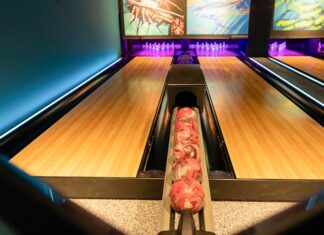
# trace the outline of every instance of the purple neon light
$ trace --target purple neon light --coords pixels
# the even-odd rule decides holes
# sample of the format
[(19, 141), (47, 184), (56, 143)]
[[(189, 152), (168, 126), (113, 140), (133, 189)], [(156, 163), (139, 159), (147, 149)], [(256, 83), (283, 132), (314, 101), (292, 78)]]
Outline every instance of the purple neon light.
[(320, 41), (318, 44), (317, 52), (321, 54), (324, 53), (324, 44), (320, 44), (322, 43)]
[(197, 54), (198, 56), (211, 57), (217, 57), (234, 56), (238, 56), (239, 54), (234, 51), (229, 50), (225, 49), (226, 50), (216, 51), (205, 51), (197, 50)]
[[(182, 49), (187, 48), (181, 42), (165, 41), (148, 41), (137, 43), (133, 45), (133, 50), (136, 51), (132, 54), (135, 56), (143, 56), (158, 57), (173, 56), (176, 49)], [(196, 50), (198, 56), (206, 56), (210, 57), (221, 56), (236, 56), (240, 55), (236, 52), (238, 50), (239, 46), (235, 44), (228, 44), (228, 41), (216, 41), (212, 40), (206, 41), (201, 41), (195, 40), (189, 45), (189, 49), (193, 49)]]
[(286, 48), (284, 49), (283, 49), (279, 51), (272, 51), (270, 50), (268, 51), (270, 56), (304, 56), (304, 54), (297, 52)]
[(138, 51), (133, 54), (135, 56), (139, 56), (156, 57), (168, 57), (173, 56), (174, 52), (174, 50), (162, 51), (143, 50), (139, 51)]

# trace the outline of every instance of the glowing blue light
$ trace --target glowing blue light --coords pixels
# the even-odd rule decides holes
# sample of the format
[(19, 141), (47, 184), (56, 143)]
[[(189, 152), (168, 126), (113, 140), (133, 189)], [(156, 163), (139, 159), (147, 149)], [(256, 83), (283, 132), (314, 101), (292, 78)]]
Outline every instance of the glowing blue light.
[(63, 99), (71, 94), (84, 85), (106, 70), (110, 68), (121, 60), (123, 58), (120, 58), (115, 61), (92, 76), (75, 87), (66, 93), (49, 104), (43, 108), (26, 119), (13, 127), (0, 136), (0, 140), (4, 139), (4, 138), (17, 129), (35, 117), (49, 108), (53, 106), (59, 102)]

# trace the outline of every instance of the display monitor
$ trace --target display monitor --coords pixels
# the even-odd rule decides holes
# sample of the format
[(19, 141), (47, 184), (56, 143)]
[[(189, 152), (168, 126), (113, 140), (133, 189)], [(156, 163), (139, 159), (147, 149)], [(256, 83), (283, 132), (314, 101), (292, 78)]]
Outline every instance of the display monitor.
[(275, 0), (273, 27), (273, 36), (296, 37), (309, 37), (324, 36), (324, 0)]
[(248, 29), (250, 9), (250, 0), (187, 0), (187, 34), (190, 35), (244, 35), (248, 34)]
[(122, 3), (123, 16), (124, 36), (127, 37), (177, 37), (185, 35), (185, 8), (186, 0), (159, 0), (161, 1), (153, 0), (123, 0)]

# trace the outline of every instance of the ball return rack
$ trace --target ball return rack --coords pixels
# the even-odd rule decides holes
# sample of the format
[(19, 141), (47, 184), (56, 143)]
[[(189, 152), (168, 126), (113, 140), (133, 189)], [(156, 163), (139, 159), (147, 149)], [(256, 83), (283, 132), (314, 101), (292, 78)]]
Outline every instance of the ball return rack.
[[(199, 212), (194, 214), (187, 210), (181, 212), (177, 230), (175, 228), (176, 222), (179, 216), (179, 214), (172, 209), (169, 195), (172, 183), (173, 150), (175, 145), (174, 140), (176, 118), (176, 114), (179, 107), (175, 107), (172, 113), (171, 128), (169, 140), (168, 152), (164, 182), (162, 201), (161, 223), (159, 235), (173, 235), (184, 234), (189, 235), (193, 234), (202, 235), (212, 235), (214, 230), (213, 216), (211, 202), (211, 198), (207, 168), (206, 154), (202, 132), (199, 110), (198, 108), (194, 108), (197, 121), (197, 129), (199, 141), (199, 146), (202, 175), (201, 176), (201, 183), (205, 194), (203, 208)], [(195, 222), (199, 224), (198, 229), (196, 227)]]

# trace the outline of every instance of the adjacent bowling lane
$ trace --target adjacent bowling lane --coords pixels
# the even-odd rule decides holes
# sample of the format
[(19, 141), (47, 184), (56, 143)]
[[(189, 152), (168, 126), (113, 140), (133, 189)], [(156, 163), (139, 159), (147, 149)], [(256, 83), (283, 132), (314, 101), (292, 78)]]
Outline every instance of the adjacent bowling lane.
[(206, 81), (225, 141), (237, 178), (274, 179), (324, 179), (324, 153), (323, 149), (324, 137), (324, 128), (311, 118), (287, 98), (271, 86), (238, 59), (234, 57), (199, 57)]
[(298, 69), (306, 72), (324, 81), (324, 61), (320, 59), (314, 57), (308, 56), (277, 56), (273, 57), (285, 63)]
[(172, 57), (136, 57), (111, 78), (78, 105), (31, 143), (10, 161), (32, 175), (43, 176), (94, 176), (117, 177), (132, 177), (136, 176), (149, 133), (162, 91)]

